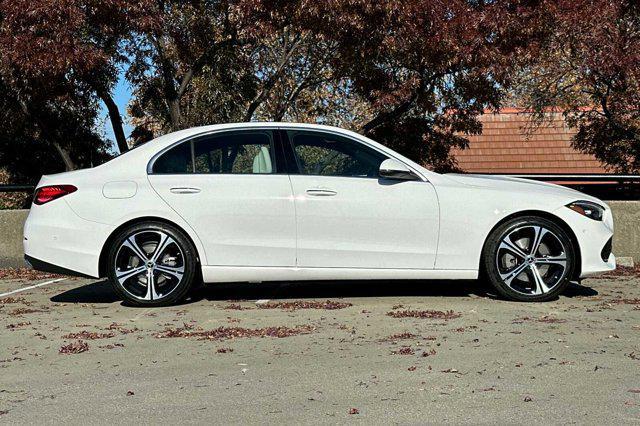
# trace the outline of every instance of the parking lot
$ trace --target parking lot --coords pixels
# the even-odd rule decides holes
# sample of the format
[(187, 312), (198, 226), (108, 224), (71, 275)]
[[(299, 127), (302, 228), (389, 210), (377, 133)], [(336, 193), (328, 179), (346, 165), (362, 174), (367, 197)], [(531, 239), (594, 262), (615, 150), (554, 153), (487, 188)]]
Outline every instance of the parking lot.
[(640, 279), (636, 271), (624, 270), (616, 275), (573, 284), (564, 296), (552, 303), (524, 304), (496, 300), (480, 282), (446, 282), (376, 281), (217, 285), (198, 291), (188, 303), (173, 307), (148, 309), (123, 306), (106, 282), (67, 278), (51, 283), (52, 277), (6, 278), (0, 281), (0, 294), (43, 283), (47, 284), (0, 298), (0, 421), (15, 423), (106, 423), (137, 419), (142, 423), (192, 423), (208, 421), (223, 423), (342, 423), (353, 421), (372, 423), (462, 422), (541, 423), (569, 421), (583, 423), (640, 423)]

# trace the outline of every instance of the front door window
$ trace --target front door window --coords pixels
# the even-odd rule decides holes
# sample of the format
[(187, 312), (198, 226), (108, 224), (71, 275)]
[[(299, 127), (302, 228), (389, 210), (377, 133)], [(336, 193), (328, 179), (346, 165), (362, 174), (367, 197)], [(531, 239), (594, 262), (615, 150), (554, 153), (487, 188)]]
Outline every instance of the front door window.
[(328, 133), (319, 132), (289, 131), (289, 136), (296, 158), (300, 174), (319, 176), (333, 176), (371, 178), (378, 178), (379, 165), (388, 157), (362, 144), (343, 137)]

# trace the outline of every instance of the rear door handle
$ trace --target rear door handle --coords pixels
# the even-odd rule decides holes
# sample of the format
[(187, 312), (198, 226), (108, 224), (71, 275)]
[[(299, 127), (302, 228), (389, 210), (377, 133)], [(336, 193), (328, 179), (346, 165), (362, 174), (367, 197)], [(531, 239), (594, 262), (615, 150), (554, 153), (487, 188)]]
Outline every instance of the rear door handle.
[(172, 187), (174, 188), (170, 188), (170, 192), (174, 193), (175, 194), (191, 194), (198, 193), (202, 190), (200, 188), (190, 187)]
[(333, 196), (337, 195), (337, 192), (333, 190), (320, 188), (311, 188), (313, 189), (308, 189), (307, 188), (306, 193), (311, 196)]

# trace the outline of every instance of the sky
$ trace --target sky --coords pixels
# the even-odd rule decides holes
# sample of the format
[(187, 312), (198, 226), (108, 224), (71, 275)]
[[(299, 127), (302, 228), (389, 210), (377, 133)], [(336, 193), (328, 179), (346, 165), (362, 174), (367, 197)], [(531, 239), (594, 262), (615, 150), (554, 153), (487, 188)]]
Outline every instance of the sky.
[[(121, 71), (118, 82), (114, 89), (113, 96), (122, 116), (125, 135), (128, 138), (133, 128), (129, 123), (129, 118), (126, 112), (126, 107), (132, 96), (130, 84), (124, 79), (124, 72)], [(117, 152), (117, 146), (115, 143), (115, 136), (108, 115), (107, 107), (101, 104), (101, 114), (102, 122), (104, 122), (104, 131), (107, 138), (112, 141), (114, 151)]]

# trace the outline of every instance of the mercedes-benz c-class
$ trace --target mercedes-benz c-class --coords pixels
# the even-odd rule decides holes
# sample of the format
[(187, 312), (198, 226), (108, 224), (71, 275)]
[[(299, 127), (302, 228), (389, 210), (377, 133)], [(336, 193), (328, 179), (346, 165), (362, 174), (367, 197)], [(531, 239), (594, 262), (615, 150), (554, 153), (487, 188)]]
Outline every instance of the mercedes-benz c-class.
[(460, 174), (438, 174), (357, 133), (326, 126), (285, 123), (240, 123), (194, 128), (164, 135), (94, 168), (41, 177), (24, 230), (25, 259), (36, 269), (95, 277), (107, 277), (123, 300), (136, 305), (167, 305), (184, 299), (194, 283), (278, 281), (282, 280), (441, 279), (487, 279), (503, 297), (520, 301), (543, 301), (555, 298), (573, 280), (616, 268), (611, 248), (613, 223), (611, 211), (603, 201), (564, 187), (514, 178)]

